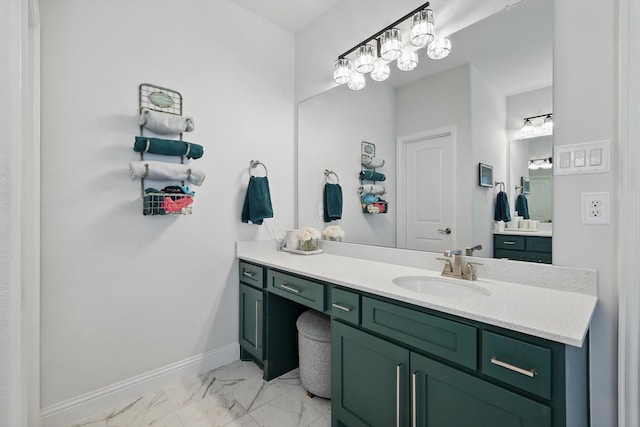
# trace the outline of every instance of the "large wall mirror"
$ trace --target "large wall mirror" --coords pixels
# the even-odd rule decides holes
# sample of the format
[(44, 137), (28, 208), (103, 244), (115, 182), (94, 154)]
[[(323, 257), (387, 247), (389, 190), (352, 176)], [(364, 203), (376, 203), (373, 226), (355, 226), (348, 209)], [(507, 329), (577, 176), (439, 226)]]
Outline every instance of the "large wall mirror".
[[(478, 167), (480, 163), (492, 166), (494, 180), (504, 182), (514, 210), (516, 177), (527, 176), (533, 181), (534, 175), (527, 167), (530, 154), (551, 144), (551, 137), (536, 144), (535, 138), (521, 139), (519, 131), (523, 118), (552, 112), (553, 1), (527, 0), (511, 8), (488, 17), (451, 35), (453, 49), (447, 58), (437, 61), (429, 60), (422, 51), (418, 68), (410, 72), (403, 72), (391, 63), (391, 78), (381, 83), (371, 81), (367, 76), (367, 87), (357, 92), (339, 86), (301, 102), (298, 108), (297, 169), (298, 191), (298, 225), (324, 228), (322, 213), (322, 188), (325, 182), (324, 169), (336, 172), (343, 192), (342, 220), (330, 223), (344, 228), (346, 242), (432, 251), (460, 248), (481, 244), (484, 248), (475, 255), (492, 257), (493, 208), (498, 188), (478, 186)], [(377, 157), (385, 160), (384, 166), (375, 170), (385, 174), (383, 199), (388, 202), (388, 214), (363, 214), (358, 191), (362, 140), (375, 144)], [(541, 221), (551, 221), (551, 208), (549, 203), (540, 210)], [(551, 175), (547, 173), (546, 192), (551, 193)]]

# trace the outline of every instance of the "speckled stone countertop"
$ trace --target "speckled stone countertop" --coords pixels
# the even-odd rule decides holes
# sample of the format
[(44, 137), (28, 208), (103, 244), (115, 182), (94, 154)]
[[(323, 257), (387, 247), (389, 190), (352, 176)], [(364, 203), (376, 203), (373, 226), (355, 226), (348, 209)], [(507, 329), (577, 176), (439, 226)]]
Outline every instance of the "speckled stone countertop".
[[(471, 283), (489, 290), (490, 295), (458, 298), (433, 296), (403, 289), (393, 284), (392, 279), (402, 276), (421, 276), (440, 277), (440, 272), (429, 267), (443, 263), (433, 263), (438, 254), (382, 248), (362, 249), (375, 251), (379, 249), (378, 257), (391, 254), (389, 262), (376, 261), (332, 253), (332, 247), (348, 252), (351, 246), (365, 247), (361, 245), (324, 244), (325, 253), (305, 256), (276, 250), (272, 241), (237, 242), (236, 256), (240, 259), (354, 289), (523, 333), (578, 347), (582, 347), (597, 302), (596, 289), (597, 275), (595, 271), (501, 260), (479, 259), (484, 265), (477, 270), (478, 280)], [(395, 263), (393, 254), (407, 258), (428, 258), (424, 269)], [(512, 281), (520, 272), (519, 277), (527, 276), (529, 283), (537, 277), (543, 278), (540, 285), (516, 283)], [(509, 281), (496, 280), (502, 270)]]

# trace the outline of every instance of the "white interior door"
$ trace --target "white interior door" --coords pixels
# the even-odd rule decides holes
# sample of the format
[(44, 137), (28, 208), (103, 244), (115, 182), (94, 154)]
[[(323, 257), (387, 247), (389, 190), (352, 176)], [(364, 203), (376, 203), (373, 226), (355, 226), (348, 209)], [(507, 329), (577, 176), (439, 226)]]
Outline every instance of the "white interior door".
[(456, 173), (454, 160), (455, 152), (455, 132), (451, 129), (444, 131), (431, 132), (398, 138), (398, 205), (398, 247), (436, 252), (442, 252), (455, 246), (455, 201), (454, 194)]

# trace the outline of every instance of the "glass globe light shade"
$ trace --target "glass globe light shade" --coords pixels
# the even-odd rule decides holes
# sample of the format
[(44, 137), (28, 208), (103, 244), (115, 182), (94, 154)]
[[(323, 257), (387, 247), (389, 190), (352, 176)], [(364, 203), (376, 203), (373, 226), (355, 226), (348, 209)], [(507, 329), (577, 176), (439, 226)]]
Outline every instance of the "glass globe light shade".
[(532, 124), (530, 119), (526, 119), (523, 124), (523, 125), (521, 129), (521, 134), (525, 136), (530, 135), (534, 133), (534, 128)]
[(378, 58), (374, 64), (374, 68), (370, 75), (372, 80), (380, 82), (386, 80), (390, 75), (390, 69), (388, 65), (385, 61), (380, 58)]
[(402, 50), (402, 35), (400, 29), (396, 28), (391, 29), (387, 30), (382, 34), (381, 41), (381, 57), (386, 61), (392, 61), (397, 59), (401, 56)]
[(402, 71), (410, 71), (416, 68), (418, 64), (419, 60), (417, 52), (409, 49), (403, 49), (401, 57), (397, 61), (397, 67)]
[(542, 126), (542, 130), (547, 131), (552, 131), (553, 129), (553, 119), (551, 115), (547, 115), (544, 120)]
[(366, 81), (364, 75), (358, 72), (353, 72), (351, 81), (347, 84), (348, 88), (355, 91), (363, 89), (366, 85)]
[(347, 58), (340, 58), (335, 61), (334, 66), (334, 81), (338, 84), (345, 84), (351, 81), (352, 77), (352, 68), (351, 61)]
[(433, 11), (429, 9), (425, 9), (414, 14), (412, 18), (411, 35), (411, 45), (418, 47), (422, 47), (426, 46), (434, 40), (434, 20)]
[(364, 74), (368, 73), (372, 71), (374, 67), (374, 63), (375, 59), (373, 46), (369, 44), (366, 44), (359, 47), (356, 54), (355, 67), (358, 72)]
[(431, 59), (437, 60), (442, 59), (449, 55), (451, 48), (451, 41), (447, 36), (442, 38), (438, 38), (432, 41), (427, 47), (427, 56)]

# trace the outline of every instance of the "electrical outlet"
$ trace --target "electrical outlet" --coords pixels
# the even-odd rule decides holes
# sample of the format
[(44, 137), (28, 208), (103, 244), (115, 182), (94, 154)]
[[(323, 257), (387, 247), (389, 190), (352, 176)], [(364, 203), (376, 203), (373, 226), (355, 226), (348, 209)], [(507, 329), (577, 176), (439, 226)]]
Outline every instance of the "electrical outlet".
[(581, 200), (582, 222), (584, 224), (610, 224), (610, 215), (609, 192), (602, 192), (600, 193), (581, 193)]

